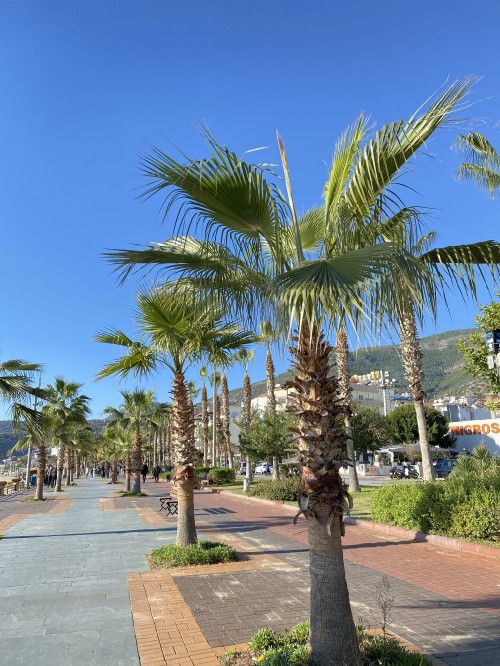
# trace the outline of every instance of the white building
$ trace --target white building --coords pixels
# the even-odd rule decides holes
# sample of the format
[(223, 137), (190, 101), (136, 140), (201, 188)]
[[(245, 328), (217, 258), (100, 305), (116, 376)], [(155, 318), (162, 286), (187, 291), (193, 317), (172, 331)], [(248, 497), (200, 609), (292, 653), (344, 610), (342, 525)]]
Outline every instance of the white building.
[[(352, 396), (352, 400), (365, 407), (372, 407), (378, 409), (381, 414), (387, 413), (392, 410), (392, 400), (394, 396), (394, 390), (391, 388), (383, 388), (374, 384), (351, 383)], [(284, 411), (288, 402), (288, 393), (293, 389), (287, 390), (278, 385), (275, 388), (275, 393), (278, 410)], [(267, 393), (264, 393), (252, 399), (252, 408), (262, 412), (265, 411), (267, 404)]]
[(491, 452), (496, 455), (500, 455), (500, 419), (475, 419), (467, 421), (450, 422), (450, 434), (458, 439), (453, 449), (458, 452), (471, 452), (477, 445), (483, 445)]
[(475, 403), (475, 398), (470, 396), (465, 396), (458, 398), (452, 396), (448, 398), (444, 398), (434, 401), (433, 407), (444, 415), (450, 423), (455, 422), (480, 420), (491, 419), (492, 416), (491, 411), (487, 410)]

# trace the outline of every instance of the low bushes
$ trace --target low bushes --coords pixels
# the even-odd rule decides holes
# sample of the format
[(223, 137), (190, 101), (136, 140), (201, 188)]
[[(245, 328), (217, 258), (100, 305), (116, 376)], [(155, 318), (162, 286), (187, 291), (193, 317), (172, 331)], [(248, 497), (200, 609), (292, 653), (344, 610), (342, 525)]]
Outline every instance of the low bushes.
[[(310, 660), (309, 635), (310, 628), (308, 621), (299, 624), (282, 634), (276, 632), (270, 628), (262, 628), (253, 635), (248, 645), (248, 652), (227, 651), (220, 659), (222, 666), (238, 666), (256, 663), (262, 666), (307, 666)], [(369, 666), (383, 665), (390, 666), (430, 666), (432, 662), (423, 655), (410, 652), (401, 646), (396, 639), (386, 636), (376, 635), (366, 633), (363, 628), (358, 627), (358, 636), (363, 665)]]
[(372, 507), (374, 520), (428, 533), (435, 533), (460, 538), (482, 540), (500, 543), (500, 490), (486, 479), (476, 479), (473, 483), (470, 479), (454, 478), (452, 474), (447, 482), (407, 483), (394, 482), (380, 488), (375, 495)]
[(236, 470), (222, 467), (217, 467), (209, 469), (209, 475), (213, 480), (215, 484), (225, 485), (234, 482), (236, 477), (235, 471)]
[(296, 501), (299, 490), (300, 480), (297, 476), (283, 479), (268, 481), (263, 481), (256, 484), (250, 491), (250, 495), (271, 500), (286, 501)]
[(153, 567), (173, 567), (206, 564), (215, 564), (239, 560), (233, 548), (227, 544), (215, 542), (198, 540), (196, 544), (191, 544), (187, 546), (179, 546), (176, 544), (172, 544), (153, 550), (150, 555), (150, 561)]

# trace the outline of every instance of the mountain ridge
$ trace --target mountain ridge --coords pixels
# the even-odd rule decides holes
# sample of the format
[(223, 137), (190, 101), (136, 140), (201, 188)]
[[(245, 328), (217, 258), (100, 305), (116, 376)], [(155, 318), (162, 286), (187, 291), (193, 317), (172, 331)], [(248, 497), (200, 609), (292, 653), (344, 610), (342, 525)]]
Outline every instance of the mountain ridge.
[[(428, 398), (450, 396), (475, 395), (482, 398), (485, 385), (462, 370), (463, 360), (457, 348), (456, 341), (477, 330), (470, 328), (452, 330), (420, 338), (420, 346), (422, 351), (423, 385)], [(353, 375), (363, 375), (373, 371), (381, 370), (388, 371), (390, 379), (395, 379), (394, 388), (397, 392), (405, 392), (408, 388), (400, 357), (399, 345), (386, 345), (358, 349), (349, 353), (350, 370)], [(11, 421), (0, 421), (0, 460), (6, 457), (7, 451), (19, 440), (19, 434), (12, 432)], [(263, 379), (252, 383), (252, 398), (266, 392), (266, 380)], [(230, 390), (230, 405), (240, 405), (243, 397), (242, 387)], [(282, 384), (291, 377), (291, 373), (287, 371), (276, 376), (276, 384)], [(103, 420), (95, 419), (90, 421), (98, 431), (102, 426)]]

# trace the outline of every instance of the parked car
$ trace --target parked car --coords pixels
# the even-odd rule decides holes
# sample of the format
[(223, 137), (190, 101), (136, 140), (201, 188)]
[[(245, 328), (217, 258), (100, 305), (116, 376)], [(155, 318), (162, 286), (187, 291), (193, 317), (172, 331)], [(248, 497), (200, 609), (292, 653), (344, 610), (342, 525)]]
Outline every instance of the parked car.
[(437, 479), (438, 478), (447, 478), (454, 468), (457, 463), (456, 459), (441, 459), (436, 462), (434, 466)]
[(258, 462), (255, 468), (255, 473), (257, 474), (261, 474), (272, 473), (272, 468), (268, 463), (264, 462)]

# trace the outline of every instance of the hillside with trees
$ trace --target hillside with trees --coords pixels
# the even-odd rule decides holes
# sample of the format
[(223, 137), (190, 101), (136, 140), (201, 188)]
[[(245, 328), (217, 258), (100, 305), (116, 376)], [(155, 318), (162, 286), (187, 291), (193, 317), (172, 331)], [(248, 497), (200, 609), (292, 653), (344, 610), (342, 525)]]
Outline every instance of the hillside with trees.
[[(421, 347), (423, 356), (424, 388), (429, 398), (435, 398), (452, 395), (457, 396), (468, 395), (483, 396), (486, 383), (472, 377), (463, 370), (464, 360), (457, 347), (457, 340), (464, 338), (476, 329), (458, 329), (421, 338)], [(396, 392), (405, 392), (407, 388), (400, 358), (399, 345), (389, 345), (361, 349), (350, 353), (350, 366), (352, 374), (363, 375), (379, 369), (386, 370), (396, 381), (394, 385)], [(12, 432), (10, 421), (0, 421), (0, 461), (7, 456), (7, 451), (19, 440), (19, 435)], [(266, 392), (266, 380), (252, 383), (252, 397)], [(242, 400), (242, 388), (230, 390), (230, 404), (239, 405)], [(97, 435), (102, 429), (103, 420), (96, 419), (89, 422)], [(290, 377), (290, 373), (286, 372), (276, 377), (276, 382), (282, 384)]]

